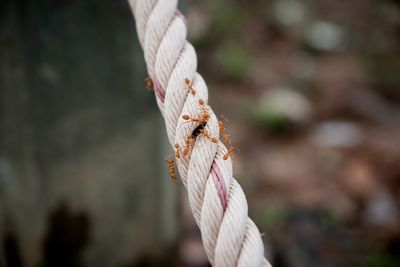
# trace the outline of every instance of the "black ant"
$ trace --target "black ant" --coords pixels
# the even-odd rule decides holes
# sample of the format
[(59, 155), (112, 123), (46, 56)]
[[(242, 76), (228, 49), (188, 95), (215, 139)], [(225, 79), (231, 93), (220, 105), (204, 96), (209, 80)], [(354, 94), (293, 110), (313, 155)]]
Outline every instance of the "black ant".
[[(185, 146), (183, 152), (181, 153), (185, 156), (189, 155), (188, 154), (190, 149), (194, 146), (196, 138), (200, 135), (202, 135), (214, 143), (218, 143), (218, 139), (216, 137), (212, 137), (205, 128), (207, 125), (208, 121), (210, 118), (210, 114), (208, 110), (206, 109), (204, 100), (203, 99), (199, 99), (198, 103), (201, 109), (200, 118), (192, 118), (188, 115), (183, 115), (182, 117), (186, 122), (192, 121), (196, 123), (197, 125), (192, 132), (187, 138), (185, 142)], [(176, 148), (180, 150), (179, 145), (176, 145)]]

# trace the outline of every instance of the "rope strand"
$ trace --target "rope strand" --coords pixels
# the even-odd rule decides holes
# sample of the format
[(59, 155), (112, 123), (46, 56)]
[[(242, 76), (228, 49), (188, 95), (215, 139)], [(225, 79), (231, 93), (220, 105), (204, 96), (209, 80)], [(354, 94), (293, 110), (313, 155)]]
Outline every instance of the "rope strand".
[[(264, 248), (258, 228), (248, 216), (248, 208), (244, 192), (232, 175), (232, 163), (230, 158), (224, 159), (227, 149), (219, 139), (219, 126), (217, 117), (208, 105), (208, 91), (206, 83), (200, 74), (196, 72), (197, 66), (197, 58), (194, 48), (186, 39), (187, 31), (186, 21), (184, 17), (177, 9), (177, 0), (128, 0), (135, 18), (138, 36), (143, 49), (148, 72), (153, 82), (157, 103), (164, 118), (169, 141), (173, 148), (177, 144), (181, 147), (185, 147), (186, 140), (196, 126), (195, 122), (187, 122), (182, 118), (183, 114), (195, 119), (203, 110), (198, 104), (199, 99), (203, 100), (210, 115), (204, 128), (207, 132), (208, 138), (200, 134), (195, 137), (195, 144), (187, 156), (182, 155), (176, 160), (181, 179), (188, 192), (188, 196), (193, 215), (201, 231), (205, 251), (211, 264), (218, 267), (231, 267), (235, 266), (246, 267), (271, 266), (264, 256)], [(195, 90), (195, 94), (191, 93), (186, 86), (184, 79), (188, 79)], [(218, 138), (218, 143), (210, 142), (210, 136)]]

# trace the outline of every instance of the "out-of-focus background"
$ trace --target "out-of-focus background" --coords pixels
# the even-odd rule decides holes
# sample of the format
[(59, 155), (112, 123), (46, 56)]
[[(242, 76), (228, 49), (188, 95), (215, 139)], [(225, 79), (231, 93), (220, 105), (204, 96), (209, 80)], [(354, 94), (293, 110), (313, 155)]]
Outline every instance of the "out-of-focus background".
[[(210, 102), (217, 114), (226, 118), (226, 126), (238, 151), (234, 154), (234, 174), (246, 192), (251, 216), (262, 231), (268, 257), (275, 267), (336, 266), (398, 267), (400, 263), (400, 4), (396, 1), (353, 0), (343, 1), (285, 0), (263, 1), (206, 0), (202, 1), (184, 1), (180, 6), (188, 21), (189, 37), (198, 51), (199, 69), (210, 86)], [(134, 23), (127, 1), (21, 0), (4, 0), (0, 5), (0, 266), (127, 266), (208, 266), (197, 228), (188, 210), (186, 194), (182, 184), (170, 181), (164, 160), (172, 151), (166, 141), (164, 124), (152, 94), (144, 89), (145, 67), (142, 52), (137, 40)]]

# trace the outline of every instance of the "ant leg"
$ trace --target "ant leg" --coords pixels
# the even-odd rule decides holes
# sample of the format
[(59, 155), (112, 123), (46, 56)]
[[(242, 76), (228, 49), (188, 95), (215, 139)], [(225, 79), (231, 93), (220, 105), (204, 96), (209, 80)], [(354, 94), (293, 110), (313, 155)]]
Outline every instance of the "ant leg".
[(218, 139), (216, 137), (210, 136), (211, 135), (207, 132), (209, 131), (204, 130), (200, 132), (202, 133), (201, 134), (212, 142), (214, 143), (218, 143)]

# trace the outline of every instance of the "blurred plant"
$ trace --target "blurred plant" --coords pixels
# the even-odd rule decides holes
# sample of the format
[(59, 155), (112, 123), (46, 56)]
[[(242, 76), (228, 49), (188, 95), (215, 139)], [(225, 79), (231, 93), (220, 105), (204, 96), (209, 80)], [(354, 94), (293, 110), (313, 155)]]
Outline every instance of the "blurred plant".
[(257, 213), (256, 220), (260, 222), (264, 227), (270, 231), (278, 230), (282, 228), (282, 226), (286, 224), (289, 218), (292, 213), (292, 208), (288, 205), (285, 203), (279, 203), (276, 205), (272, 205), (264, 208)]
[(236, 43), (232, 41), (228, 41), (221, 44), (218, 48), (215, 54), (215, 58), (219, 66), (221, 66), (223, 74), (226, 78), (226, 79), (230, 79), (236, 81), (240, 81), (246, 78), (249, 65), (249, 61), (248, 56), (244, 49)]
[(298, 92), (287, 88), (276, 88), (263, 95), (258, 103), (249, 108), (248, 113), (250, 119), (254, 122), (262, 126), (273, 133), (281, 133), (287, 131), (293, 126), (298, 126), (303, 125), (310, 121), (312, 114), (311, 106), (308, 100)]

